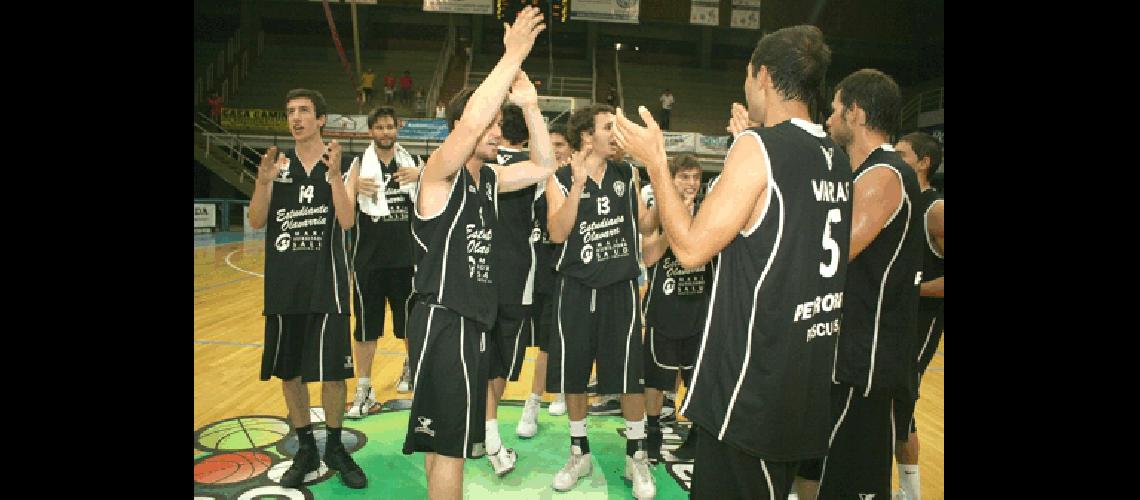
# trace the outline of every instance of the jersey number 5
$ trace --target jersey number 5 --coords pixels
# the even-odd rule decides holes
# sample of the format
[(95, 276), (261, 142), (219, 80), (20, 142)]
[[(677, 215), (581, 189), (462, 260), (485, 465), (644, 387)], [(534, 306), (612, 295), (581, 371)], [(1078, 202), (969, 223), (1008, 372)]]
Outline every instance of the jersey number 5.
[(837, 207), (829, 210), (822, 238), (822, 245), (825, 251), (830, 252), (830, 263), (826, 264), (822, 261), (819, 266), (819, 270), (822, 277), (827, 278), (833, 277), (838, 268), (840, 253), (840, 249), (836, 241), (831, 237), (830, 230), (832, 224), (837, 223), (841, 221), (841, 212)]

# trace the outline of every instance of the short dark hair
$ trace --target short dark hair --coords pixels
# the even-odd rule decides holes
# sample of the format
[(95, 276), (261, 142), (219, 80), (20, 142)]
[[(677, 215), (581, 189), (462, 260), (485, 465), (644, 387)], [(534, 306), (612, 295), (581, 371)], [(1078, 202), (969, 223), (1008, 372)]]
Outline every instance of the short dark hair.
[(809, 25), (799, 25), (781, 29), (764, 36), (758, 41), (750, 60), (753, 76), (757, 75), (761, 66), (765, 66), (779, 95), (788, 100), (802, 101), (811, 106), (818, 100), (828, 67), (831, 61), (831, 50), (825, 42), (822, 33), (819, 28)]
[(287, 106), (288, 101), (299, 98), (307, 98), (313, 103), (316, 116), (318, 118), (327, 114), (327, 102), (323, 96), (319, 91), (301, 88), (289, 90), (286, 96), (285, 102)]
[(529, 132), (525, 121), (525, 117), (521, 108), (513, 103), (507, 103), (502, 108), (503, 115), (501, 129), (502, 137), (513, 144), (521, 144), (529, 138)]
[(446, 107), (446, 118), (449, 131), (454, 130), (455, 124), (461, 117), (465, 107), (471, 96), (476, 89), (472, 87), (465, 87), (455, 94), (449, 101)]
[(372, 128), (381, 116), (390, 116), (395, 124), (398, 126), (399, 121), (395, 109), (390, 106), (378, 106), (369, 113), (367, 117), (367, 122), (368, 128)]
[(682, 154), (677, 156), (668, 164), (671, 177), (676, 177), (677, 174), (684, 170), (696, 169), (703, 171), (700, 163), (694, 155), (690, 154)]
[(568, 141), (568, 136), (565, 125), (561, 124), (556, 125), (550, 125), (548, 132), (550, 134), (558, 134)]
[(846, 109), (856, 102), (866, 113), (866, 127), (893, 136), (899, 127), (901, 103), (901, 93), (899, 87), (892, 77), (876, 69), (861, 69), (847, 76), (837, 84), (836, 91), (840, 102)]
[(940, 164), (942, 159), (942, 145), (931, 135), (921, 132), (913, 132), (902, 137), (898, 140), (909, 143), (915, 154), (917, 159), (930, 158), (930, 165), (928, 169), (925, 173), (925, 180), (929, 183)]
[(594, 104), (575, 111), (568, 120), (566, 137), (567, 141), (572, 148), (577, 151), (581, 150), (582, 145), (581, 140), (581, 132), (594, 133), (595, 121), (595, 115), (606, 112), (613, 113), (615, 109), (611, 106), (606, 104)]

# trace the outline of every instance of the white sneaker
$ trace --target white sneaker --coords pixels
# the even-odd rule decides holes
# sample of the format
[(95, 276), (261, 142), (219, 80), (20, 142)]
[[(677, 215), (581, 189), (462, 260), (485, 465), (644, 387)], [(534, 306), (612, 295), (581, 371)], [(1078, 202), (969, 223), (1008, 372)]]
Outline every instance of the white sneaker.
[(408, 368), (407, 362), (405, 362), (402, 374), (396, 386), (396, 391), (401, 393), (412, 392), (412, 380), (409, 366)]
[(374, 389), (368, 386), (358, 385), (354, 397), (352, 404), (344, 416), (355, 419), (363, 418), (368, 415), (373, 405), (377, 404)]
[(592, 472), (592, 463), (590, 454), (575, 453), (575, 445), (572, 448), (568, 462), (555, 474), (552, 486), (555, 491), (567, 491), (573, 488), (578, 480), (583, 477), (589, 476)]
[(557, 397), (555, 401), (550, 404), (548, 408), (548, 414), (552, 416), (557, 416), (566, 415), (567, 409), (564, 393), (560, 393)]
[(625, 478), (631, 481), (633, 493), (634, 497), (640, 500), (653, 499), (656, 492), (655, 484), (649, 469), (649, 465), (648, 456), (646, 451), (637, 451), (633, 458), (626, 455)]
[(502, 477), (514, 469), (517, 461), (517, 453), (512, 449), (502, 446), (496, 454), (487, 454), (488, 459), (498, 477)]
[(516, 427), (516, 434), (522, 438), (530, 438), (536, 435), (538, 428), (536, 420), (538, 411), (540, 410), (539, 401), (528, 398), (525, 403), (522, 415)]

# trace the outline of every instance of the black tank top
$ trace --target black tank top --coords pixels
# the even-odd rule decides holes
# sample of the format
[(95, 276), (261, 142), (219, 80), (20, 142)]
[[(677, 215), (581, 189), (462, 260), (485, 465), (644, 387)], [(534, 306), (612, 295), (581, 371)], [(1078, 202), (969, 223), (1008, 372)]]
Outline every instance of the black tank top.
[[(516, 191), (500, 194), (498, 207), (499, 223), (496, 228), (497, 233), (495, 249), (496, 269), (495, 280), (501, 304), (528, 305), (532, 303), (536, 257), (530, 241), (534, 220), (533, 204), (535, 200), (536, 189), (533, 185)], [(500, 147), (497, 157), (499, 165), (507, 166), (530, 159), (528, 153)]]
[[(351, 263), (356, 270), (383, 268), (409, 268), (413, 266), (412, 249), (413, 245), (410, 229), (410, 214), (412, 210), (412, 200), (409, 193), (400, 189), (400, 184), (392, 176), (398, 168), (395, 157), (389, 165), (380, 160), (383, 175), (385, 195), (390, 214), (382, 217), (375, 217), (362, 212), (358, 203), (353, 239)], [(412, 155), (418, 166), (423, 163), (418, 156)]]
[(653, 327), (655, 333), (667, 338), (678, 339), (688, 338), (698, 335), (703, 329), (706, 318), (708, 300), (711, 290), (714, 265), (712, 261), (693, 269), (685, 269), (669, 247), (660, 259), (655, 263), (650, 272), (650, 283), (645, 296), (643, 307), (646, 327)]
[[(636, 279), (640, 273), (640, 250), (637, 235), (637, 190), (632, 187), (632, 166), (626, 162), (607, 160), (607, 166), (600, 185), (591, 178), (586, 180), (574, 224), (557, 258), (556, 267), (557, 271), (582, 283), (591, 288), (598, 288), (626, 280)], [(564, 194), (568, 193), (572, 182), (571, 168), (566, 166), (559, 169), (554, 176)]]
[(821, 126), (797, 118), (771, 127), (748, 129), (734, 144), (759, 139), (768, 162), (767, 199), (758, 223), (741, 231), (720, 253), (690, 393), (682, 409), (683, 414), (728, 443), (760, 458), (777, 461), (792, 461), (825, 456), (832, 427), (830, 407), (831, 374), (844, 299), (843, 290), (850, 244), (851, 170), (847, 155), (825, 135)]
[(917, 318), (924, 225), (920, 208), (917, 204), (919, 192), (916, 174), (887, 143), (873, 151), (854, 173), (855, 180), (872, 168), (889, 168), (900, 177), (903, 191), (900, 207), (872, 242), (849, 264), (845, 298), (843, 332), (839, 338), (834, 374), (835, 381), (853, 385), (865, 395), (884, 394), (899, 398), (916, 397), (918, 382), (916, 360), (922, 339), (918, 337)]
[(479, 186), (464, 166), (456, 174), (447, 202), (441, 213), (426, 219), (417, 210), (413, 212), (412, 228), (417, 264), (413, 284), (413, 292), (427, 295), (430, 302), (446, 307), (478, 323), (484, 331), (491, 329), (497, 313), (497, 293), (493, 280), (494, 276), (492, 246), (497, 217), (496, 213), (498, 184), (494, 170), (485, 164), (480, 170)]
[(536, 185), (537, 193), (537, 198), (534, 203), (534, 221), (530, 236), (530, 240), (536, 259), (534, 278), (534, 292), (553, 296), (556, 277), (556, 272), (554, 268), (556, 255), (560, 252), (561, 246), (551, 241), (547, 224), (547, 200), (545, 196), (545, 182), (553, 182), (548, 179)]
[[(336, 217), (332, 199), (332, 187), (327, 178), (328, 168), (319, 160), (308, 175), (293, 149), (285, 153), (290, 163), (274, 180), (269, 206), (265, 247), (264, 315), (321, 313), (349, 314), (350, 304), (348, 297), (348, 262), (345, 250), (346, 236)], [(350, 162), (342, 158), (342, 172), (347, 172)]]
[[(930, 281), (944, 276), (944, 256), (938, 251), (935, 243), (930, 235), (927, 218), (935, 203), (944, 200), (943, 195), (933, 188), (929, 188), (919, 194), (919, 205), (923, 224), (922, 228), (925, 241), (922, 264), (922, 281)], [(940, 306), (945, 302), (943, 297), (920, 297), (920, 304), (925, 307)]]

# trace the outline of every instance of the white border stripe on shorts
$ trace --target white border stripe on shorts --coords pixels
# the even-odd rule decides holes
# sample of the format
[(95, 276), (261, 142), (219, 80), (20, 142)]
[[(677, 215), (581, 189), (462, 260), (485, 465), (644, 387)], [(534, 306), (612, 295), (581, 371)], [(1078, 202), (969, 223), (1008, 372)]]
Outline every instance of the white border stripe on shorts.
[(283, 336), (283, 326), (282, 317), (279, 313), (277, 316), (278, 322), (278, 330), (277, 341), (275, 350), (273, 363), (270, 375), (276, 370), (277, 361), (280, 350), (281, 337)]
[(634, 280), (630, 280), (629, 283), (633, 300), (631, 310), (631, 320), (625, 344), (626, 349), (625, 360), (623, 367), (623, 393), (628, 393), (629, 358), (630, 354), (630, 348), (634, 327), (639, 309), (639, 305), (637, 299), (637, 291), (634, 287)]
[(665, 365), (658, 361), (655, 351), (655, 327), (648, 327), (648, 332), (650, 351), (651, 357), (655, 365), (663, 369), (670, 370), (693, 369), (693, 366), (671, 366)]
[(521, 332), (524, 325), (526, 321), (521, 321), (517, 330), (514, 345), (512, 352), (511, 365), (506, 377), (509, 380), (514, 373), (516, 362), (519, 356), (518, 355), (519, 341), (521, 336)]
[(328, 313), (325, 313), (320, 335), (319, 359), (319, 379), (322, 383), (324, 380), (324, 371), (323, 367), (324, 355), (324, 346), (325, 334), (328, 316)]
[[(854, 387), (852, 386), (849, 390), (849, 395), (843, 411), (840, 416), (833, 429), (833, 431), (829, 439), (829, 448), (830, 448), (837, 432), (844, 420), (852, 399)], [(817, 491), (821, 488), (826, 475), (827, 459), (826, 455), (823, 460), (819, 482), (817, 486)]]
[(766, 480), (769, 493), (769, 500), (776, 500), (771, 478), (765, 462), (764, 460), (761, 460), (761, 464)]
[(723, 439), (732, 416), (732, 412), (746, 375), (751, 355), (752, 341), (754, 330), (759, 291), (780, 249), (784, 223), (787, 207), (784, 202), (781, 191), (772, 177), (769, 164), (769, 182), (770, 198), (775, 197), (780, 212), (777, 221), (777, 228), (776, 239), (764, 268), (755, 286), (753, 296), (753, 302), (750, 314), (749, 326), (747, 332), (745, 353), (739, 377), (730, 399), (720, 431), (718, 435), (718, 441)]
[(564, 275), (561, 279), (558, 298), (556, 318), (561, 347), (560, 352), (560, 393), (566, 394), (565, 386), (566, 346), (565, 339), (562, 328), (561, 317), (562, 310), (561, 306), (562, 302), (562, 298), (564, 291), (565, 278)]
[(419, 383), (419, 377), (421, 373), (422, 364), (425, 357), (426, 351), (430, 337), (431, 324), (436, 306), (437, 305), (431, 304), (429, 305), (429, 310), (423, 346), (421, 348), (421, 353), (416, 365), (416, 370), (413, 382), (413, 387), (418, 387)]
[(467, 408), (464, 414), (465, 424), (465, 429), (462, 454), (465, 459), (468, 454), (468, 444), (472, 414), (471, 387), (464, 355), (464, 348), (465, 322), (462, 316), (456, 314), (460, 324), (459, 352), (464, 376)]

